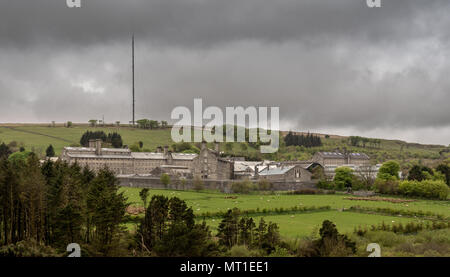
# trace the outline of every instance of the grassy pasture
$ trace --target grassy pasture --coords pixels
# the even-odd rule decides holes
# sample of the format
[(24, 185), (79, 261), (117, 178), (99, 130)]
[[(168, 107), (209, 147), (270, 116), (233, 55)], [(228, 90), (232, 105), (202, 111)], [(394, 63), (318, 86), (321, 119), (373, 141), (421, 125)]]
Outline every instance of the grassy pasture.
[[(418, 200), (414, 202), (404, 203), (392, 203), (388, 202), (344, 200), (347, 195), (336, 194), (334, 195), (298, 195), (276, 194), (261, 195), (259, 194), (239, 195), (235, 194), (225, 194), (217, 192), (202, 192), (186, 191), (164, 190), (156, 190), (150, 189), (150, 195), (164, 195), (170, 197), (176, 196), (186, 201), (189, 207), (190, 205), (196, 214), (200, 214), (204, 212), (211, 212), (224, 211), (235, 207), (244, 210), (259, 208), (261, 210), (265, 208), (269, 209), (280, 208), (288, 208), (296, 206), (329, 206), (333, 209), (337, 209), (348, 208), (352, 206), (371, 207), (377, 207), (416, 211), (420, 211), (438, 213), (446, 216), (450, 216), (450, 201)], [(141, 206), (143, 205), (139, 195), (140, 189), (124, 187), (120, 189), (125, 192), (125, 194), (132, 205)], [(236, 196), (238, 199), (227, 199), (228, 196)]]
[(28, 125), (11, 127), (0, 126), (0, 142), (8, 143), (12, 141), (23, 143), (26, 149), (31, 150), (33, 147), (39, 154), (39, 151), (45, 151), (49, 144), (53, 145), (58, 156), (63, 147), (73, 144), (78, 144), (83, 133), (88, 130), (93, 131), (103, 131), (106, 133), (118, 132), (123, 138), (124, 144), (131, 145), (139, 141), (144, 142), (144, 147), (154, 151), (157, 146), (170, 145), (172, 142), (170, 133), (170, 129), (152, 130), (137, 129), (126, 127), (99, 127), (75, 126), (70, 128), (58, 127), (52, 127)]
[[(362, 226), (378, 225), (383, 222), (386, 224), (396, 223), (400, 223), (404, 224), (413, 221), (418, 221), (417, 219), (396, 217), (392, 216), (365, 214), (361, 214), (349, 212), (329, 211), (319, 212), (305, 213), (290, 215), (273, 215), (263, 216), (266, 223), (271, 222), (277, 223), (280, 229), (281, 236), (292, 238), (299, 238), (307, 236), (317, 236), (319, 230), (324, 220), (329, 220), (336, 224), (338, 230), (342, 233), (352, 232), (355, 227)], [(219, 219), (207, 219), (206, 222), (214, 233), (217, 232), (217, 228), (220, 221)], [(253, 217), (256, 222), (256, 226), (259, 222), (261, 216)]]
[[(344, 200), (345, 195), (289, 195), (285, 194), (271, 195), (260, 195), (256, 194), (244, 195), (232, 195), (215, 192), (201, 192), (166, 190), (150, 190), (150, 195), (164, 195), (168, 197), (178, 197), (186, 201), (188, 206), (192, 207), (195, 214), (199, 215), (205, 212), (225, 211), (235, 207), (241, 210), (260, 209), (289, 208), (295, 206), (331, 206), (332, 210), (328, 211), (299, 213), (277, 215), (271, 214), (263, 216), (266, 222), (271, 221), (279, 224), (281, 235), (292, 238), (306, 236), (318, 231), (317, 227), (326, 219), (333, 221), (342, 232), (351, 232), (356, 227), (383, 223), (390, 224), (394, 221), (396, 223), (404, 223), (421, 220), (419, 219), (402, 217), (337, 211), (340, 209), (358, 205), (362, 207), (380, 207), (416, 211), (423, 210), (450, 216), (450, 201), (419, 200), (415, 202), (403, 203), (398, 203)], [(143, 205), (139, 195), (140, 188), (121, 188), (132, 205), (139, 206)], [(215, 233), (220, 219), (207, 218), (206, 221)], [(258, 223), (261, 216), (252, 216)], [(237, 196), (236, 199), (225, 198), (229, 196)], [(198, 220), (204, 220), (199, 216)]]

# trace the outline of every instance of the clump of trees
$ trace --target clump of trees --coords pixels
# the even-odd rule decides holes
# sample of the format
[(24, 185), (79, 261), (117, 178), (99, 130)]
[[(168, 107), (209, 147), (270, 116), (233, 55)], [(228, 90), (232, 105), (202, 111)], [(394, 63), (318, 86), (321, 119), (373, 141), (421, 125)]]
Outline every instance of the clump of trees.
[(12, 141), (7, 144), (4, 143), (0, 144), (0, 155), (6, 156), (6, 157), (15, 152), (21, 151), (22, 153), (24, 150), (24, 143), (22, 142)]
[(339, 233), (334, 223), (328, 220), (322, 222), (322, 226), (319, 231), (320, 236), (321, 237), (315, 240), (307, 241), (300, 245), (298, 252), (300, 256), (311, 257), (323, 257), (350, 256), (356, 253), (356, 243), (352, 241), (345, 235)]
[(266, 254), (270, 254), (279, 246), (281, 241), (280, 239), (279, 228), (277, 224), (272, 222), (266, 223), (263, 217), (260, 220), (257, 227), (253, 219), (254, 218), (245, 217), (241, 217), (239, 209), (235, 208), (235, 209), (227, 211), (219, 225), (218, 232), (219, 244), (229, 249), (236, 245), (244, 245), (250, 249), (262, 250)]
[(122, 148), (123, 146), (123, 141), (121, 135), (115, 132), (111, 133), (109, 133), (106, 139), (106, 142), (111, 144), (114, 148)]
[(298, 135), (294, 134), (290, 132), (285, 136), (284, 141), (286, 146), (303, 146), (308, 148), (311, 147), (315, 147), (322, 146), (322, 142), (320, 137), (316, 135), (308, 133), (307, 135), (302, 135), (304, 134)]
[(335, 169), (335, 175), (332, 181), (327, 180), (323, 172), (318, 173), (316, 178), (318, 179), (317, 187), (321, 189), (330, 190), (368, 190), (372, 188), (373, 184), (373, 178), (370, 166), (356, 170), (356, 171), (348, 167), (343, 166)]
[(352, 187), (353, 177), (353, 171), (351, 168), (347, 167), (338, 167), (340, 168), (336, 168), (335, 173), (334, 182), (337, 190), (338, 189), (350, 188)]
[[(113, 173), (106, 169), (101, 170), (96, 174), (88, 169), (60, 162), (47, 161), (41, 166), (39, 160), (33, 152), (17, 152), (17, 156), (11, 155), (8, 159), (2, 158), (0, 164), (0, 245), (7, 247), (15, 245), (21, 241), (33, 241), (39, 245), (54, 249), (61, 253), (65, 253), (65, 248), (69, 243), (78, 242), (89, 256), (103, 256), (121, 254), (118, 245), (123, 233), (122, 224), (125, 219), (126, 199), (123, 194), (119, 192), (119, 187)], [(20, 255), (22, 254), (13, 252), (8, 255)]]
[(415, 165), (409, 170), (408, 179), (408, 180), (412, 180), (421, 181), (426, 179), (430, 179), (434, 174), (433, 170), (427, 166)]
[(445, 200), (450, 192), (448, 185), (446, 184), (445, 167), (441, 165), (435, 170), (425, 166), (419, 165), (414, 165), (410, 170), (408, 176), (408, 180), (400, 181), (398, 174), (400, 167), (398, 163), (394, 161), (385, 162), (380, 169), (375, 182), (374, 187), (378, 192), (386, 194), (398, 194), (408, 196), (421, 197), (425, 198)]
[(113, 148), (122, 148), (123, 146), (123, 141), (121, 135), (116, 132), (106, 134), (105, 132), (101, 131), (96, 131), (94, 132), (90, 131), (86, 131), (82, 136), (80, 140), (80, 144), (85, 147), (89, 147), (89, 141), (93, 139), (101, 139), (102, 141), (103, 142), (111, 144)]
[(408, 175), (408, 180), (413, 181), (413, 180), (417, 181), (430, 180), (440, 180), (444, 181), (448, 186), (449, 184), (450, 167), (446, 164), (444, 163), (440, 163), (435, 169), (426, 166), (420, 165), (415, 165), (409, 170)]
[(206, 223), (196, 224), (192, 208), (188, 208), (185, 202), (176, 197), (170, 198), (160, 195), (154, 195), (151, 200), (146, 210), (145, 216), (140, 223), (136, 238), (144, 254), (155, 254), (158, 256), (175, 256), (192, 257), (217, 255), (215, 243), (211, 240), (211, 234)]
[(94, 119), (92, 119), (88, 121), (91, 127), (93, 127), (97, 126), (97, 124), (98, 120)]
[(368, 146), (375, 148), (380, 148), (381, 146), (381, 139), (375, 139), (357, 136), (350, 136), (349, 139), (349, 143), (351, 146), (367, 148), (365, 147)]
[[(176, 197), (170, 198), (160, 195), (154, 195), (146, 208), (145, 217), (141, 219), (135, 239), (143, 255), (160, 256), (206, 257), (227, 255), (239, 252), (239, 256), (248, 254), (252, 256), (269, 255), (275, 253), (278, 249), (283, 248), (287, 251), (288, 245), (281, 240), (277, 223), (267, 222), (262, 217), (257, 224), (252, 217), (242, 216), (238, 208), (230, 210), (223, 214), (216, 236), (212, 235), (205, 222), (196, 223), (192, 208), (188, 207), (185, 202)], [(239, 246), (242, 251), (235, 251)]]
[(200, 151), (199, 147), (195, 146), (195, 145), (188, 142), (178, 142), (180, 143), (175, 143), (171, 145), (171, 149), (173, 152), (182, 153), (197, 153), (197, 155)]
[(141, 119), (136, 121), (137, 125), (138, 123), (138, 128), (147, 129), (163, 129), (168, 128), (168, 124), (167, 121), (162, 121), (160, 122), (156, 120), (145, 119)]
[(450, 167), (449, 165), (445, 163), (441, 163), (436, 167), (436, 171), (437, 171), (444, 175), (445, 179), (447, 185), (450, 186)]
[(421, 197), (431, 199), (438, 199), (445, 200), (450, 192), (450, 189), (446, 183), (448, 179), (446, 178), (447, 169), (446, 164), (441, 164), (435, 169), (424, 166), (418, 165), (413, 166), (409, 172), (408, 176), (408, 180), (400, 180), (399, 174), (400, 166), (396, 161), (388, 161), (381, 166), (374, 182), (372, 176), (364, 176), (364, 174), (358, 174), (348, 167), (340, 167), (335, 170), (335, 176), (332, 182), (323, 179), (318, 182), (317, 186), (322, 189), (330, 189), (341, 190), (350, 188), (353, 190), (365, 189), (366, 190), (371, 189), (383, 194), (411, 196), (414, 197)]
[(377, 179), (386, 180), (398, 180), (399, 178), (400, 165), (395, 161), (389, 161), (382, 164), (377, 175)]

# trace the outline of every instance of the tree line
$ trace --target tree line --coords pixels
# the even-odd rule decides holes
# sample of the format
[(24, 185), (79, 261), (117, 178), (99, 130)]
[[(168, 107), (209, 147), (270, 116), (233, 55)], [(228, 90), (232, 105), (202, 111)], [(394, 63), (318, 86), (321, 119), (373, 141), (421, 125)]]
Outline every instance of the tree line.
[(162, 121), (160, 122), (156, 120), (145, 119), (141, 119), (136, 121), (137, 125), (138, 123), (138, 128), (147, 129), (160, 129), (168, 128), (168, 122), (166, 121)]
[(308, 148), (313, 147), (322, 146), (322, 142), (320, 137), (316, 135), (308, 133), (307, 135), (302, 134), (300, 135), (292, 134), (294, 133), (290, 132), (285, 136), (284, 140), (286, 146), (303, 146)]
[(375, 139), (357, 136), (350, 136), (349, 139), (349, 144), (352, 146), (365, 148), (366, 146), (370, 146), (376, 148), (380, 148), (381, 146), (381, 139)]
[(399, 175), (400, 169), (400, 165), (395, 161), (388, 161), (381, 166), (375, 178), (374, 173), (369, 167), (355, 171), (348, 167), (343, 166), (335, 169), (335, 175), (332, 182), (323, 179), (318, 182), (318, 187), (324, 189), (329, 189), (342, 190), (346, 189), (359, 190), (374, 190), (379, 193), (386, 194), (397, 194), (401, 195), (446, 200), (447, 196), (450, 192), (450, 166), (444, 162), (433, 168), (422, 165), (415, 165), (409, 170), (408, 174), (402, 176), (402, 181)]
[(117, 148), (122, 148), (123, 146), (123, 141), (121, 135), (116, 132), (106, 134), (105, 132), (101, 131), (96, 131), (94, 132), (90, 131), (86, 131), (82, 136), (80, 140), (80, 144), (85, 147), (89, 147), (89, 141), (93, 139), (101, 139), (102, 141), (103, 142), (111, 144), (112, 147)]

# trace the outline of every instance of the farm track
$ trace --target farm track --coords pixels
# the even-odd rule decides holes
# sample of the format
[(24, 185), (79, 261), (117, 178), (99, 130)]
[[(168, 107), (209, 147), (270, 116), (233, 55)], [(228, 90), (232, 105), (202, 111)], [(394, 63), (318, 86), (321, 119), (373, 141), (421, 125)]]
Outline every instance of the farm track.
[(44, 134), (37, 132), (25, 130), (15, 128), (15, 127), (4, 126), (0, 126), (2, 128), (4, 128), (20, 132), (32, 134), (46, 137), (62, 141), (70, 143), (74, 143), (74, 142), (69, 140), (58, 137), (45, 134)]

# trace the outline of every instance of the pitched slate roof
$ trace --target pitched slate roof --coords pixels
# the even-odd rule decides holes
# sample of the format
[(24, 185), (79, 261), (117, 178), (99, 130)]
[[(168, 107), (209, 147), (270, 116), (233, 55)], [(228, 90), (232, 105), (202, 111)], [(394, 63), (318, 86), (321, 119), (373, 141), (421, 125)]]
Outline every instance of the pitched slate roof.
[(132, 159), (132, 156), (128, 155), (97, 155), (94, 153), (84, 153), (80, 154), (74, 153), (68, 153), (67, 156), (73, 158), (83, 158), (102, 159)]
[(318, 152), (318, 154), (326, 158), (346, 158), (347, 156), (347, 155), (354, 159), (370, 159), (368, 155), (364, 153), (350, 153), (346, 154), (339, 152)]
[[(137, 159), (150, 159), (161, 160), (165, 159), (163, 153), (149, 152), (131, 152), (130, 149), (112, 148), (101, 148), (102, 155), (96, 155), (95, 148), (81, 147), (66, 147), (63, 149), (67, 150), (66, 156), (74, 158), (96, 158), (100, 159), (123, 158), (128, 159), (132, 158)], [(183, 153), (172, 153), (172, 158), (175, 160), (192, 160), (198, 156), (197, 154)]]
[(272, 175), (282, 175), (289, 171), (290, 170), (296, 166), (286, 166), (284, 167), (280, 167), (264, 169), (259, 172), (259, 175), (265, 176)]
[[(163, 153), (147, 152), (132, 152), (132, 154), (133, 158), (138, 159), (151, 159), (160, 160), (165, 159), (164, 155)], [(197, 154), (183, 153), (172, 153), (172, 158), (176, 160), (192, 160), (198, 156)]]
[(370, 159), (368, 155), (364, 153), (350, 153), (349, 156), (350, 154), (351, 158), (362, 159)]

